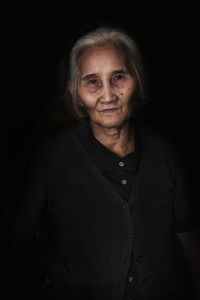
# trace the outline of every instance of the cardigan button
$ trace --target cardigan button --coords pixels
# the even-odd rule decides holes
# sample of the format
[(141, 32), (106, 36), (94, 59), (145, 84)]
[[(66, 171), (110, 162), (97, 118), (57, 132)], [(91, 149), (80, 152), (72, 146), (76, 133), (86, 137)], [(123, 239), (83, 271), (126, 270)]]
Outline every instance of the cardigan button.
[(139, 255), (136, 260), (138, 262), (142, 262), (143, 260), (143, 256), (141, 255)]
[(147, 279), (145, 277), (141, 282), (142, 285), (147, 285)]
[(131, 275), (128, 279), (129, 283), (132, 283), (133, 281), (133, 277)]
[(133, 235), (130, 231), (128, 234), (129, 239), (132, 239), (133, 237)]
[(123, 208), (127, 210), (129, 207), (130, 206), (126, 203), (124, 203), (123, 206)]
[(126, 179), (122, 179), (121, 183), (123, 184), (121, 185), (126, 185), (127, 184), (127, 180)]
[(120, 167), (123, 167), (124, 166), (124, 162), (122, 161), (120, 161), (119, 164)]
[(166, 260), (167, 256), (166, 258), (166, 255), (162, 255), (161, 258), (162, 260)]

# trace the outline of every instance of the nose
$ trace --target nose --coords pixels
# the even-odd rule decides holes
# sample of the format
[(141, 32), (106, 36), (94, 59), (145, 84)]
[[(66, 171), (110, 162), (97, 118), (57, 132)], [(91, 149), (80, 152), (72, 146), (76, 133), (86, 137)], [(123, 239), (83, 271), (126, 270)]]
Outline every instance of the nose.
[(106, 84), (102, 89), (102, 93), (100, 97), (100, 101), (103, 103), (109, 103), (117, 100), (118, 98), (116, 94), (114, 92), (112, 88), (109, 84)]

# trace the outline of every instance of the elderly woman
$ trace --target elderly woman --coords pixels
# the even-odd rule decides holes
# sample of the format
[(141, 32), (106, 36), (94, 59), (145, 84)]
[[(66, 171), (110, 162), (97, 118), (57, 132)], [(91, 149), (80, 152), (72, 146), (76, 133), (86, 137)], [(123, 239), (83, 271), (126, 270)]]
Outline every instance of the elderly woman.
[[(20, 196), (21, 206), (15, 215), (11, 239), (15, 253), (16, 271), (23, 260), (24, 283), (29, 273), (32, 293), (37, 297), (52, 299), (121, 300), (139, 300), (182, 299), (192, 291), (190, 282), (197, 282), (199, 274), (198, 250), (194, 230), (194, 222), (188, 185), (182, 162), (176, 148), (167, 138), (135, 120), (133, 116), (136, 100), (144, 98), (144, 76), (141, 57), (136, 44), (126, 32), (113, 28), (102, 27), (88, 33), (77, 40), (71, 51), (68, 89), (71, 95), (72, 103), (77, 119), (67, 125), (62, 125), (47, 129), (37, 141), (27, 171), (26, 179)], [(41, 240), (43, 229), (39, 225), (42, 218), (48, 219), (40, 270), (35, 271), (30, 265), (36, 265), (39, 258), (35, 255), (37, 242)], [(187, 261), (190, 272), (184, 267)]]

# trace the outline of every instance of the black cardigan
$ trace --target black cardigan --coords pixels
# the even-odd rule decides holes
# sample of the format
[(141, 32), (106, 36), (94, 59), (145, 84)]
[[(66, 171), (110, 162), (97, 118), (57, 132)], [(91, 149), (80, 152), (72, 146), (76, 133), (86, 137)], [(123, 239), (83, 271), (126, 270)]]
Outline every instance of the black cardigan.
[[(49, 128), (38, 140), (32, 154), (20, 197), (20, 206), (16, 213), (12, 228), (11, 242), (14, 253), (16, 266), (22, 266), (20, 258), (24, 261), (23, 265), (27, 266), (31, 260), (32, 266), (29, 270), (30, 281), (35, 283), (36, 287), (30, 286), (39, 293), (48, 295), (48, 299), (54, 299), (122, 300), (133, 246), (134, 248), (136, 271), (138, 278), (138, 291), (134, 299), (165, 299), (177, 297), (177, 293), (185, 293), (183, 281), (185, 273), (179, 267), (177, 256), (175, 232), (183, 232), (192, 229), (192, 218), (188, 186), (180, 157), (173, 145), (168, 139), (143, 125), (136, 125), (141, 151), (137, 177), (127, 204), (101, 173), (81, 145), (77, 137), (75, 128), (80, 122), (76, 122), (71, 124)], [(36, 272), (34, 268), (37, 264), (38, 256), (35, 256), (37, 241), (42, 241), (42, 232), (47, 228), (41, 227), (40, 220), (44, 217), (48, 219), (48, 233), (45, 231), (45, 241), (42, 249), (43, 253), (41, 261), (42, 269), (40, 281), (36, 283), (35, 277)]]

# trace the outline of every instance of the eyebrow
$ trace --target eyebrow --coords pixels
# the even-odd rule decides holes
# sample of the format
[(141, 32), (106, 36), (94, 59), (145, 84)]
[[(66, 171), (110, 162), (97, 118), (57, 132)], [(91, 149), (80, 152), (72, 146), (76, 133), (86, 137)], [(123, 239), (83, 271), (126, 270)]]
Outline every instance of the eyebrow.
[(82, 80), (86, 80), (92, 77), (97, 77), (98, 75), (98, 73), (94, 73), (92, 74), (88, 74), (83, 77), (82, 76)]
[(126, 70), (122, 69), (118, 70), (116, 70), (111, 73), (112, 75), (119, 74), (126, 74), (130, 73)]
[[(111, 75), (122, 74), (126, 74), (130, 73), (126, 70), (122, 69), (118, 70), (115, 70), (111, 72)], [(88, 74), (83, 77), (82, 76), (82, 80), (86, 80), (90, 78), (99, 76), (99, 73), (91, 73), (93, 74)]]

